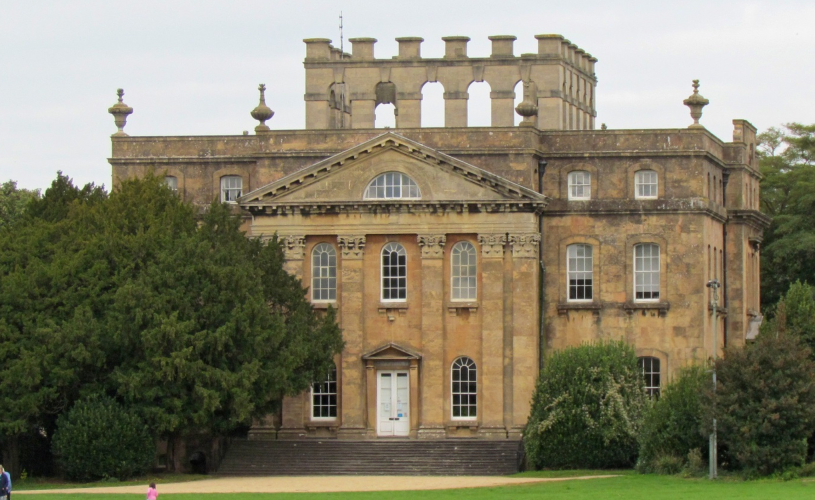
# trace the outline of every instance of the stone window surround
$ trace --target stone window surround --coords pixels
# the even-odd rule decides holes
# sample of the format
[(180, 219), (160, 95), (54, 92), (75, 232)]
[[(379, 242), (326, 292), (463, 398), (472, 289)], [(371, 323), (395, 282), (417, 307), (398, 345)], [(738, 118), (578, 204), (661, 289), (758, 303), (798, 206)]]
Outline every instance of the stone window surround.
[[(335, 244), (327, 241), (320, 242), (315, 242), (306, 254), (309, 258), (309, 274), (307, 283), (310, 284), (309, 288), (312, 304), (336, 304), (339, 291), (339, 282), (341, 278), (339, 274), (339, 258)], [(327, 245), (334, 251), (334, 273), (335, 277), (334, 292), (334, 299), (314, 299), (314, 264), (313, 260), (314, 256), (314, 252), (319, 245)]]
[[(598, 199), (600, 195), (599, 190), (599, 185), (600, 173), (594, 165), (589, 163), (569, 163), (559, 169), (558, 190), (557, 194), (562, 200), (579, 201), (586, 201)], [(577, 171), (584, 171), (589, 173), (591, 179), (590, 186), (590, 197), (586, 199), (570, 200), (569, 195), (569, 187), (568, 183), (569, 173)], [(544, 180), (544, 185), (546, 184), (546, 180)]]
[(236, 175), (242, 178), (242, 182), (241, 195), (248, 193), (250, 190), (250, 176), (243, 168), (237, 167), (226, 167), (215, 171), (212, 176), (212, 188), (216, 198), (220, 201), (222, 200), (221, 185), (221, 179), (226, 176)]
[[(630, 235), (625, 242), (626, 257), (624, 260), (626, 264), (626, 309), (630, 310), (641, 309), (657, 309), (661, 312), (667, 309), (668, 304), (665, 298), (668, 294), (667, 279), (670, 260), (670, 249), (666, 239), (656, 234), (642, 233), (644, 234)], [(635, 299), (634, 274), (634, 246), (643, 243), (653, 243), (659, 247), (659, 264), (660, 274), (658, 299)]]
[[(591, 196), (593, 181), (594, 180), (591, 172), (584, 170), (573, 170), (567, 173), (567, 199), (570, 201), (587, 201), (591, 200)], [(584, 190), (584, 196), (573, 196), (571, 186), (581, 186)], [(577, 174), (585, 174), (588, 178), (588, 182), (579, 184), (572, 181), (576, 181)], [(586, 186), (588, 189), (588, 195), (585, 194)], [(581, 180), (586, 181), (585, 176)]]
[[(558, 255), (563, 257), (558, 258), (558, 267), (557, 272), (558, 282), (564, 285), (558, 287), (559, 291), (558, 310), (572, 309), (588, 309), (598, 311), (602, 306), (600, 302), (601, 292), (601, 283), (596, 277), (602, 276), (602, 267), (600, 255), (604, 247), (597, 238), (585, 235), (570, 235), (559, 242)], [(576, 244), (589, 245), (592, 249), (593, 278), (592, 283), (592, 300), (569, 300), (568, 266), (568, 247)]]
[[(649, 160), (645, 160), (631, 165), (627, 170), (626, 181), (628, 185), (626, 191), (629, 199), (643, 201), (666, 198), (666, 193), (667, 181), (664, 167), (657, 163)], [(635, 177), (637, 172), (644, 170), (651, 170), (656, 172), (657, 176), (657, 198), (639, 198), (636, 194), (636, 188)]]
[[(463, 355), (461, 356), (457, 356), (450, 365), (450, 415), (451, 421), (458, 423), (463, 421), (466, 422), (472, 422), (477, 421), (480, 413), (478, 410), (479, 405), (478, 402), (481, 398), (480, 393), (480, 385), (478, 382), (478, 366), (470, 356)], [(456, 363), (460, 361), (469, 361), (476, 374), (476, 378), (475, 382), (476, 386), (476, 416), (453, 416), (454, 408), (453, 397), (455, 393), (453, 390), (453, 374), (456, 368)], [(468, 391), (462, 391), (460, 390), (458, 394), (472, 394)]]
[(165, 177), (175, 177), (177, 181), (177, 185), (176, 194), (179, 195), (182, 200), (184, 199), (185, 187), (185, 178), (184, 171), (181, 169), (170, 167), (163, 167), (156, 170), (158, 176)]
[(644, 357), (652, 357), (658, 359), (660, 363), (660, 388), (663, 390), (667, 383), (667, 374), (671, 373), (668, 354), (664, 351), (652, 348), (641, 348), (635, 347), (635, 354), (638, 359)]
[[(314, 389), (314, 383), (312, 383), (308, 392), (309, 400), (309, 420), (316, 422), (328, 422), (333, 423), (337, 421), (339, 415), (340, 387), (339, 374), (336, 363), (332, 363), (332, 368), (333, 374), (334, 392), (325, 393), (335, 395), (335, 416), (323, 417), (313, 415), (315, 408), (313, 403), (315, 394)], [(318, 382), (323, 385), (331, 379), (328, 379)]]

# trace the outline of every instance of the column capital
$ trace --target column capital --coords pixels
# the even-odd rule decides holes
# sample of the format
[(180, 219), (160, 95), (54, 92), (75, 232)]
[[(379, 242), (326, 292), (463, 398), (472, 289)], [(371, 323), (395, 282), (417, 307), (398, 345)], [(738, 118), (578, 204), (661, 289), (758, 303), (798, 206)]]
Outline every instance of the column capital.
[(293, 260), (304, 260), (304, 252), (306, 240), (304, 235), (290, 235), (281, 238), (281, 241), (283, 248), (286, 261)]
[(363, 258), (366, 239), (365, 235), (339, 235), (337, 240), (341, 250), (341, 255), (343, 259), (356, 259), (358, 260)]
[(487, 258), (502, 258), (504, 253), (504, 247), (507, 242), (507, 237), (505, 233), (488, 233), (484, 234), (478, 234), (478, 240), (481, 246), (482, 257)]
[(429, 259), (434, 258), (436, 259), (443, 258), (444, 248), (446, 241), (446, 235), (442, 234), (421, 234), (417, 236), (417, 240), (422, 252), (422, 259)]
[(540, 233), (521, 233), (517, 234), (510, 234), (509, 239), (512, 249), (513, 257), (534, 258), (538, 257), (539, 244), (541, 239)]

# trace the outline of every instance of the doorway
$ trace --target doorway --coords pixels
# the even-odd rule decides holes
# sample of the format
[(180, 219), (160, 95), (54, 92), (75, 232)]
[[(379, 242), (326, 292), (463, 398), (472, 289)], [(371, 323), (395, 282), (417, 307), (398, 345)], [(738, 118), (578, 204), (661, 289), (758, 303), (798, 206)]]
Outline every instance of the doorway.
[(377, 378), (377, 435), (381, 437), (408, 437), (410, 429), (410, 420), (409, 416), (410, 404), (409, 376), (408, 371), (396, 370), (392, 371), (379, 371)]

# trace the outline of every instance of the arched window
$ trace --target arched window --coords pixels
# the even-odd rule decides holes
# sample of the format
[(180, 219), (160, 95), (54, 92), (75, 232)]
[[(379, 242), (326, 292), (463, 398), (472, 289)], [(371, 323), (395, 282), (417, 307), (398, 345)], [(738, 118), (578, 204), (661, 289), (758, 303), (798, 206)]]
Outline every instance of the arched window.
[(311, 266), (312, 280), (311, 289), (313, 302), (329, 302), (336, 301), (336, 290), (337, 286), (336, 267), (336, 251), (333, 246), (327, 243), (320, 243), (313, 248), (312, 255), (312, 268)]
[(584, 171), (573, 171), (568, 173), (568, 200), (589, 200), (591, 197), (591, 176), (590, 172)]
[(399, 172), (386, 172), (376, 177), (368, 186), (364, 195), (364, 199), (418, 199), (422, 196), (417, 185), (411, 178), (404, 174)]
[(656, 171), (650, 170), (640, 170), (635, 173), (635, 199), (656, 199), (658, 196), (658, 176)]
[(643, 243), (634, 246), (634, 287), (635, 291), (634, 296), (634, 301), (657, 301), (660, 297), (660, 250), (658, 245), (651, 243)]
[(466, 241), (462, 241), (455, 244), (451, 253), (451, 274), (452, 280), (451, 284), (452, 298), (453, 301), (476, 300), (477, 296), (477, 278), (476, 249), (472, 244)]
[(390, 242), (384, 246), (382, 252), (382, 274), (381, 299), (384, 301), (406, 301), (406, 278), (407, 274), (406, 257), (406, 252), (403, 246), (397, 243)]
[(476, 365), (473, 360), (467, 357), (460, 357), (455, 360), (452, 366), (451, 381), (452, 385), (451, 389), (452, 401), (452, 417), (455, 419), (475, 419), (477, 416), (477, 376)]
[(658, 398), (660, 394), (660, 360), (655, 357), (638, 357), (638, 365), (641, 371), (644, 380), (646, 393), (652, 398)]
[(591, 301), (593, 298), (593, 250), (592, 246), (584, 244), (576, 244), (567, 246), (568, 298), (569, 301)]
[(221, 176), (221, 201), (227, 203), (236, 203), (242, 192), (242, 177), (235, 175)]
[(332, 366), (327, 375), (326, 380), (319, 382), (312, 383), (312, 419), (336, 419), (337, 415), (337, 373), (336, 366), (332, 364)]
[(164, 184), (170, 189), (175, 192), (179, 191), (178, 190), (178, 181), (177, 177), (173, 176), (165, 176), (164, 180)]

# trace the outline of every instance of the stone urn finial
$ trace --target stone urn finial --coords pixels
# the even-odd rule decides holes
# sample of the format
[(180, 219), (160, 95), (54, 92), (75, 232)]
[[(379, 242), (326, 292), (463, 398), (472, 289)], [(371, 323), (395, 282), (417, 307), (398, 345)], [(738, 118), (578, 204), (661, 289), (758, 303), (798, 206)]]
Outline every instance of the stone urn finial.
[(133, 113), (133, 108), (126, 105), (123, 101), (124, 92), (122, 88), (118, 89), (117, 88), (118, 102), (109, 108), (108, 112), (114, 116), (114, 120), (118, 130), (113, 136), (129, 136), (122, 130), (126, 124), (127, 116)]
[(259, 125), (255, 127), (255, 132), (260, 133), (270, 131), (270, 128), (264, 123), (273, 117), (274, 113), (265, 103), (265, 95), (266, 85), (261, 83), (258, 88), (260, 95), (259, 105), (253, 109), (250, 114), (254, 119), (260, 121)]
[(524, 82), (524, 100), (514, 109), (518, 114), (523, 117), (523, 121), (519, 124), (522, 126), (535, 126), (534, 118), (538, 113), (538, 106), (533, 102), (530, 89), (530, 82)]
[(693, 94), (683, 101), (684, 104), (690, 108), (691, 116), (694, 120), (694, 123), (689, 126), (689, 128), (703, 128), (703, 126), (698, 122), (702, 115), (702, 108), (709, 104), (709, 100), (700, 95), (698, 91), (699, 85), (699, 79), (693, 81), (693, 87), (694, 89)]

